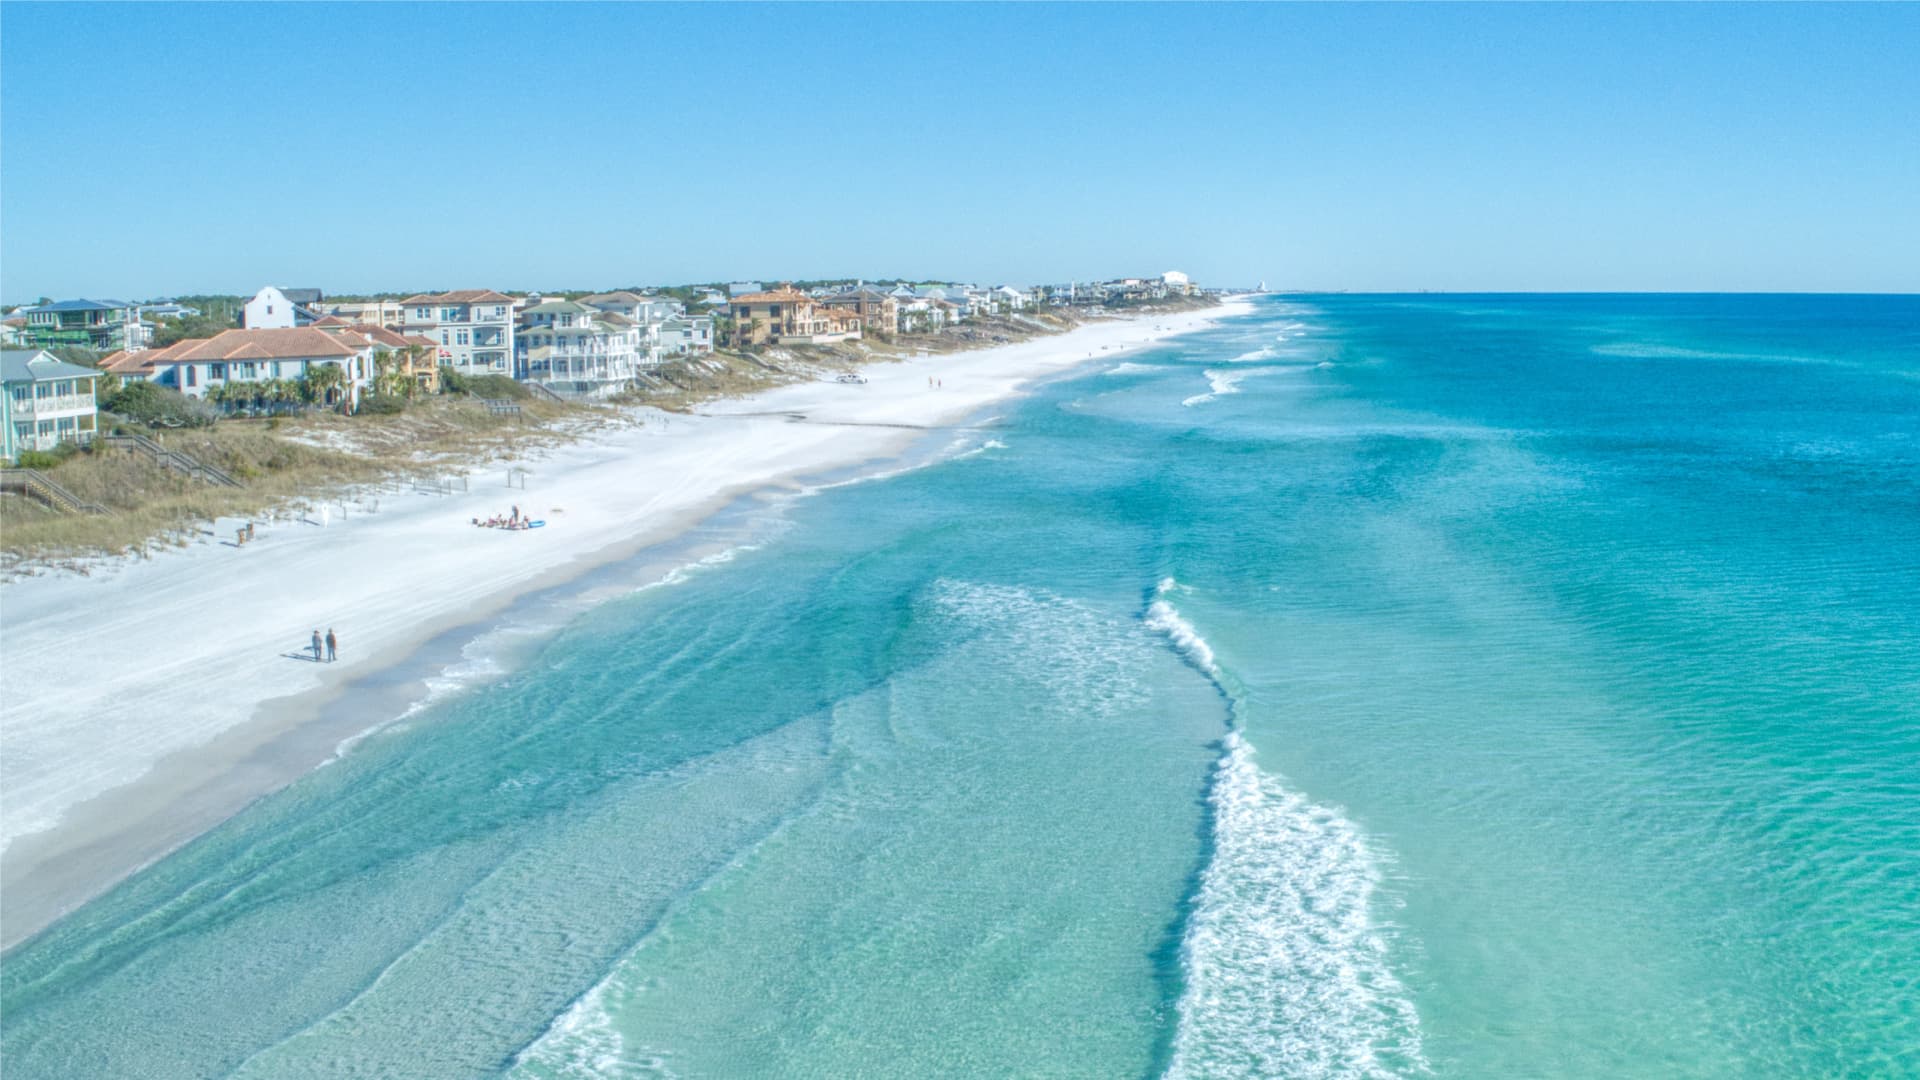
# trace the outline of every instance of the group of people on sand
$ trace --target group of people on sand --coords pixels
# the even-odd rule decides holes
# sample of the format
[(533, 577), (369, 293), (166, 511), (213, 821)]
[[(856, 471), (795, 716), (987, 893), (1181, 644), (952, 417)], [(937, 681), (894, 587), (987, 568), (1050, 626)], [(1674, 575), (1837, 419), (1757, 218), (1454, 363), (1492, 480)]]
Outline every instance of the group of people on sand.
[(933, 376), (928, 376), (929, 389), (938, 389), (943, 388), (943, 381)]
[(511, 508), (511, 512), (508, 516), (495, 515), (483, 521), (477, 517), (471, 519), (475, 527), (502, 528), (512, 530), (529, 529), (531, 521), (523, 516), (516, 504)]
[(310, 648), (314, 662), (322, 662), (324, 645), (324, 661), (329, 663), (337, 660), (337, 639), (333, 629), (329, 628), (323, 639), (317, 628), (312, 632)]

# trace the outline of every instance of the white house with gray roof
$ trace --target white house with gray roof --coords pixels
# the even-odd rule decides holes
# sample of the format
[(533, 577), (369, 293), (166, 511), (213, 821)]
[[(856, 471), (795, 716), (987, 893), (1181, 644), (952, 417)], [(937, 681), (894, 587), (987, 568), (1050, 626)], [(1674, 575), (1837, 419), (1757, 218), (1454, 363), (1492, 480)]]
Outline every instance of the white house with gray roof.
[(58, 360), (43, 350), (0, 350), (0, 456), (12, 464), (23, 450), (50, 451), (62, 442), (87, 443), (94, 439), (98, 425), (95, 392), (100, 371)]
[(542, 385), (555, 392), (580, 396), (605, 396), (631, 383), (639, 367), (650, 361), (645, 347), (646, 327), (615, 311), (606, 311), (575, 301), (548, 300), (523, 309), (515, 336), (515, 376), (521, 380)]

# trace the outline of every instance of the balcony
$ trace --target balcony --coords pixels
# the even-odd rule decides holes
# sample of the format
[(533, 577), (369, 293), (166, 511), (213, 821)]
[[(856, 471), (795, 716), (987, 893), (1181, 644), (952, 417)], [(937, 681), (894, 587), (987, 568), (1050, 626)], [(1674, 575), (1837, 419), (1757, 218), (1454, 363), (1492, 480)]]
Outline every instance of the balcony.
[(92, 396), (74, 395), (35, 398), (23, 400), (16, 398), (13, 403), (13, 408), (17, 415), (51, 414), (67, 414), (91, 411), (95, 409), (95, 402)]

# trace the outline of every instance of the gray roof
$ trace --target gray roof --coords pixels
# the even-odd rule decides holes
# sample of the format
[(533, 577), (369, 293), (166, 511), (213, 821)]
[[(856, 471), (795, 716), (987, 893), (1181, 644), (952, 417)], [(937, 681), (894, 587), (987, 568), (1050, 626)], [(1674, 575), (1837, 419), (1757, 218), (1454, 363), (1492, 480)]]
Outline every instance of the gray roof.
[(96, 369), (79, 366), (59, 360), (42, 350), (0, 350), (0, 381), (7, 383), (33, 382), (80, 377), (96, 377), (101, 373)]
[(291, 303), (311, 305), (320, 302), (323, 298), (322, 290), (315, 288), (281, 288), (281, 292)]
[(527, 307), (520, 312), (521, 315), (554, 313), (595, 314), (594, 310), (580, 303), (561, 299), (554, 299)]

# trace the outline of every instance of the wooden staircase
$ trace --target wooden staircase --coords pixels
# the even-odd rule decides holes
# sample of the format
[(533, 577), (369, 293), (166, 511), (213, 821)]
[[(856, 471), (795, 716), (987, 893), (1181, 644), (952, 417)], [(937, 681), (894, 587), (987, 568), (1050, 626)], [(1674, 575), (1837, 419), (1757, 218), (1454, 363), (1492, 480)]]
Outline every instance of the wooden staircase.
[(240, 483), (227, 472), (202, 462), (186, 453), (169, 449), (142, 434), (104, 435), (98, 440), (101, 445), (125, 449), (144, 456), (162, 466), (215, 486), (240, 487)]
[(0, 491), (12, 492), (33, 499), (59, 512), (111, 515), (111, 511), (103, 506), (82, 499), (38, 470), (19, 468), (0, 469)]

